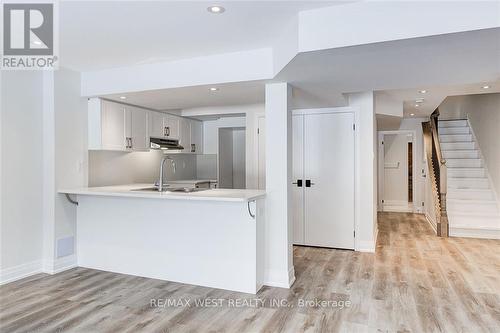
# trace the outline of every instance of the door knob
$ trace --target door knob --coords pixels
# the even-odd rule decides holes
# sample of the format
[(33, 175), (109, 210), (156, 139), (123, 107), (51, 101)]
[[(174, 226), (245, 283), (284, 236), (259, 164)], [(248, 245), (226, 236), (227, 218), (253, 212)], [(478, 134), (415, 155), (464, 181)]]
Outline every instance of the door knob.
[(303, 180), (299, 179), (297, 181), (292, 183), (293, 184), (298, 186), (296, 187), (302, 187), (302, 181)]
[(312, 183), (311, 180), (306, 180), (305, 183), (305, 187), (312, 187), (310, 186), (315, 185), (315, 183)]

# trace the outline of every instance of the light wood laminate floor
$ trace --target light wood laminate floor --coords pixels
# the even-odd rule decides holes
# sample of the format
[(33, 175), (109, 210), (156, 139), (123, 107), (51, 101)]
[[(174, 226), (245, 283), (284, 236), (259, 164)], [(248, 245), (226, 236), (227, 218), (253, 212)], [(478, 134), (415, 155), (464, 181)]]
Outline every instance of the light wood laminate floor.
[[(457, 238), (442, 239), (435, 236), (422, 215), (391, 213), (379, 214), (379, 235), (375, 254), (317, 248), (295, 247), (294, 255), (297, 280), (291, 289), (264, 287), (257, 296), (170, 282), (80, 268), (73, 269), (53, 276), (40, 274), (0, 287), (0, 332), (239, 332), (494, 332), (500, 332), (500, 241)], [(190, 306), (151, 306), (151, 299), (190, 301)], [(194, 301), (212, 300), (223, 299), (223, 307), (207, 307), (195, 306)], [(301, 300), (311, 301), (316, 299), (331, 301), (329, 305), (299, 306)], [(342, 301), (352, 302), (350, 306), (341, 307)], [(260, 300), (263, 304), (249, 304)], [(248, 304), (238, 304), (246, 300)]]

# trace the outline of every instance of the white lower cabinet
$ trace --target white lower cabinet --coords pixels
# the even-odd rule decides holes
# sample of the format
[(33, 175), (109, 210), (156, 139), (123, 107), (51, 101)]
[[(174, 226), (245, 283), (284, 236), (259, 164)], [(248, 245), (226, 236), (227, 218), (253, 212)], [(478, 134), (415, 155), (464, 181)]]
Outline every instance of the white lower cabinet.
[(140, 151), (149, 150), (148, 125), (148, 116), (146, 111), (130, 106), (95, 98), (89, 100), (88, 135), (89, 149), (91, 150)]
[(349, 249), (354, 249), (354, 196), (355, 180), (354, 176), (355, 158), (354, 113), (348, 112), (329, 112), (326, 108), (324, 113), (316, 112), (309, 114), (301, 112), (292, 116), (293, 136), (292, 146), (293, 152), (293, 190), (292, 195), (293, 205), (293, 240), (294, 244)]

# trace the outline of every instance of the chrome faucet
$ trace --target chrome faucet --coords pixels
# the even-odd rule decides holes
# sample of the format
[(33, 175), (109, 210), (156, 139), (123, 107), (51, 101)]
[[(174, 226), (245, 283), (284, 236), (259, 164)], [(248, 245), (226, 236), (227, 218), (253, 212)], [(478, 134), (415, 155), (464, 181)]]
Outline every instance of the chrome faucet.
[(160, 165), (160, 169), (159, 182), (158, 191), (163, 192), (163, 172), (164, 164), (166, 160), (170, 160), (172, 164), (174, 174), (176, 171), (176, 165), (174, 160), (169, 156), (165, 155), (162, 159)]

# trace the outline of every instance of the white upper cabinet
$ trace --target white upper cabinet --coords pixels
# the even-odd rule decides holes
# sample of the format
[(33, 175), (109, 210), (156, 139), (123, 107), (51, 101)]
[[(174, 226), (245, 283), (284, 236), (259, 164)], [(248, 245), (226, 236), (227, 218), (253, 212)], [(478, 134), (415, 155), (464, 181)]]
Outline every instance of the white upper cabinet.
[(198, 154), (202, 154), (203, 152), (203, 123), (200, 121), (195, 120), (191, 120), (190, 123), (191, 131), (190, 129), (191, 135), (191, 143), (190, 152)]
[(122, 151), (149, 150), (149, 145), (147, 111), (137, 108), (96, 98), (89, 99), (88, 136), (89, 150), (111, 150)]
[(176, 139), (180, 139), (180, 120), (184, 118), (182, 118), (175, 116), (166, 114), (164, 118), (164, 120), (166, 128), (167, 137), (169, 138)]
[(158, 112), (154, 112), (150, 111), (149, 114), (150, 123), (149, 128), (149, 133), (151, 137), (155, 137), (159, 138), (166, 137), (166, 128), (164, 124), (164, 114)]
[(101, 111), (102, 131), (101, 136), (102, 138), (101, 149), (108, 150), (126, 150), (128, 147), (128, 143), (126, 129), (126, 111), (125, 106), (120, 104), (103, 101), (101, 103)]
[(185, 148), (181, 151), (187, 153), (191, 152), (191, 131), (190, 120), (186, 118), (180, 118), (179, 121), (179, 127), (180, 131), (179, 140), (179, 144)]
[(129, 115), (131, 116), (125, 117), (130, 119), (130, 123), (129, 121), (128, 124), (130, 131), (127, 137), (129, 137), (129, 149), (140, 151), (146, 151), (150, 149), (148, 130), (148, 111), (134, 107), (131, 107), (126, 109)]
[(150, 122), (149, 131), (151, 137), (163, 138), (180, 139), (179, 136), (180, 117), (159, 112), (150, 111)]

